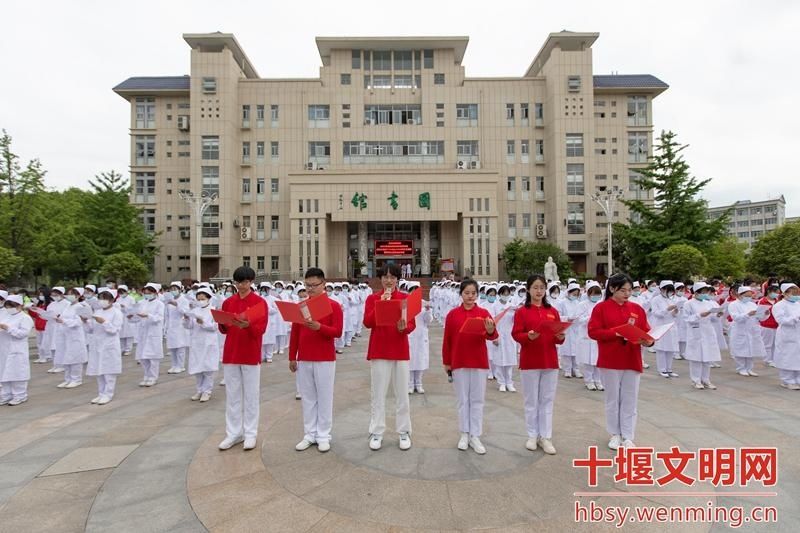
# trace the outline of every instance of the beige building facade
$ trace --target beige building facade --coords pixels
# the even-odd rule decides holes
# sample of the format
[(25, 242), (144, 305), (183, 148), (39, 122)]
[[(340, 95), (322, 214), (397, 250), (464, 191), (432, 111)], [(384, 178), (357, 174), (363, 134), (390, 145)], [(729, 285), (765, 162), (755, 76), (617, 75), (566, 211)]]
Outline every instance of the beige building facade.
[(791, 221), (785, 217), (786, 206), (785, 197), (781, 196), (763, 201), (741, 200), (731, 205), (707, 208), (707, 217), (711, 219), (717, 219), (729, 211), (730, 217), (727, 228), (728, 235), (736, 238), (751, 247), (766, 233), (784, 225)]
[[(263, 276), (294, 279), (310, 266), (320, 266), (331, 279), (371, 273), (387, 262), (410, 263), (417, 275), (430, 275), (443, 266), (484, 280), (503, 277), (502, 248), (515, 238), (557, 244), (569, 254), (577, 271), (605, 275), (606, 218), (589, 197), (592, 193), (618, 187), (630, 198), (652, 200), (652, 194), (636, 185), (637, 170), (645, 166), (652, 147), (652, 102), (668, 85), (651, 75), (593, 75), (592, 48), (598, 33), (551, 33), (523, 76), (502, 78), (466, 77), (463, 63), (468, 37), (317, 37), (322, 64), (319, 79), (261, 79), (233, 34), (184, 34), (192, 56), (189, 76), (129, 78), (113, 89), (130, 103), (132, 201), (142, 208), (146, 229), (159, 233), (160, 254), (153, 265), (155, 279), (228, 277), (237, 266), (248, 263)], [(181, 196), (181, 191), (217, 193), (218, 197), (199, 220)], [(200, 238), (201, 272), (195, 272), (196, 240)], [(620, 203), (613, 221), (626, 221), (628, 213)]]

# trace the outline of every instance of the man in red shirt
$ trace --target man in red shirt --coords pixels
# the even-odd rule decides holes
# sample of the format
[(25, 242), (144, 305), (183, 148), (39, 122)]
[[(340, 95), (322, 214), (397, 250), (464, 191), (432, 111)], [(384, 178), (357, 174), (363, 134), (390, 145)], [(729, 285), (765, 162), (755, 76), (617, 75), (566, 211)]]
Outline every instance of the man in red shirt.
[[(233, 277), (238, 293), (228, 297), (223, 303), (222, 310), (239, 316), (231, 326), (219, 325), (219, 331), (226, 335), (223, 353), (223, 366), (226, 389), (226, 437), (219, 445), (219, 450), (226, 450), (244, 440), (244, 450), (255, 449), (259, 419), (260, 387), (260, 371), (262, 338), (267, 326), (267, 310), (265, 300), (252, 291), (252, 283), (255, 277), (255, 273), (252, 268), (243, 266), (234, 271)], [(253, 322), (249, 322), (242, 314), (250, 308), (261, 305)]]
[(380, 450), (385, 429), (385, 400), (390, 383), (393, 384), (396, 412), (396, 428), (399, 435), (399, 446), (401, 450), (408, 450), (411, 446), (410, 435), (411, 431), (410, 408), (408, 394), (409, 368), (410, 363), (408, 335), (415, 329), (415, 321), (413, 317), (407, 321), (400, 319), (396, 325), (380, 326), (376, 324), (375, 310), (376, 302), (380, 300), (403, 300), (408, 295), (397, 290), (397, 283), (400, 276), (400, 267), (395, 264), (390, 264), (378, 271), (384, 291), (369, 295), (365, 303), (364, 326), (372, 330), (369, 341), (367, 356), (371, 366), (371, 417), (369, 429), (370, 435), (369, 447), (373, 450)]
[[(318, 321), (308, 318), (305, 325), (294, 324), (291, 329), (289, 348), (289, 370), (298, 374), (297, 382), (303, 410), (304, 437), (295, 447), (297, 451), (303, 451), (316, 443), (320, 452), (330, 451), (336, 352), (335, 354), (334, 340), (342, 335), (343, 323), (343, 310), (337, 301), (331, 300), (332, 313)], [(305, 287), (309, 298), (320, 296), (325, 299), (325, 281), (324, 272), (318, 268), (310, 268), (305, 275)]]

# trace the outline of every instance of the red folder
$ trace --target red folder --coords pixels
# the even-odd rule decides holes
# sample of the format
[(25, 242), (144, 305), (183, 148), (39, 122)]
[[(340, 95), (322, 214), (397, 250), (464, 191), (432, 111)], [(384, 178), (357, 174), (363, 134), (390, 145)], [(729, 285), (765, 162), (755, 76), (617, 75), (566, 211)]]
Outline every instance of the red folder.
[(485, 318), (472, 317), (467, 319), (462, 325), (458, 333), (475, 334), (479, 334), (484, 335), (488, 332), (486, 332)]
[(320, 295), (307, 299), (299, 304), (301, 307), (306, 306), (311, 315), (312, 318), (317, 321), (333, 313), (333, 311), (330, 300), (326, 294), (320, 294)]
[(549, 321), (545, 321), (540, 324), (538, 329), (552, 333), (553, 335), (557, 335), (562, 333), (572, 325), (572, 322)]
[(278, 300), (275, 301), (276, 305), (281, 315), (284, 320), (291, 323), (304, 324), (306, 321), (299, 304)]
[(265, 301), (263, 305), (259, 303), (255, 305), (248, 307), (243, 314), (244, 319), (251, 323), (257, 322), (263, 320), (266, 315), (266, 302)]
[(394, 299), (392, 300), (377, 300), (375, 303), (375, 318), (377, 326), (394, 326), (401, 320), (403, 313), (403, 303), (405, 300)]
[(627, 340), (631, 342), (636, 342), (643, 340), (650, 342), (660, 339), (675, 323), (668, 323), (650, 330), (650, 332), (646, 332), (639, 328), (629, 324), (625, 324), (611, 329), (620, 334)]
[(212, 316), (217, 323), (223, 325), (234, 325), (234, 320), (238, 320), (239, 316), (233, 313), (226, 312), (221, 310), (211, 309)]
[(325, 295), (320, 295), (298, 303), (276, 300), (276, 304), (280, 313), (284, 320), (292, 323), (305, 324), (307, 317), (312, 319), (318, 321), (332, 313), (332, 309), (329, 298)]
[(405, 301), (407, 309), (407, 320), (415, 318), (422, 310), (422, 290), (418, 288), (412, 292)]

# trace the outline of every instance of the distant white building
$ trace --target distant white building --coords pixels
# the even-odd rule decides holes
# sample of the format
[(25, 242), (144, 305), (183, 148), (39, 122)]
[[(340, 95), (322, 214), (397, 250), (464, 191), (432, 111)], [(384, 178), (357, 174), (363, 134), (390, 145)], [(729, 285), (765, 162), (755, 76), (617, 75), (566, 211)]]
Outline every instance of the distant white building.
[(740, 242), (744, 242), (751, 246), (764, 234), (783, 225), (788, 221), (785, 216), (785, 199), (783, 195), (777, 198), (756, 202), (749, 200), (742, 200), (726, 206), (712, 207), (707, 210), (707, 218), (714, 219), (722, 216), (727, 210), (731, 209), (731, 214), (727, 229), (729, 235), (737, 237)]

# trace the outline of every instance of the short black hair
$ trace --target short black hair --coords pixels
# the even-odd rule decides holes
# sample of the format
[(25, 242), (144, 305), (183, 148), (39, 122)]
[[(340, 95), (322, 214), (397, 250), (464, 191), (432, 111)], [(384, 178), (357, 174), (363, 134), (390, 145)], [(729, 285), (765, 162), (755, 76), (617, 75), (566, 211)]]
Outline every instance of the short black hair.
[[(605, 298), (603, 299), (608, 299), (612, 297), (614, 292), (624, 287), (624, 285), (628, 284), (632, 286), (633, 283), (631, 278), (627, 275), (623, 273), (617, 273), (608, 278), (606, 287)], [(655, 280), (651, 280), (651, 283), (655, 282)]]
[(325, 279), (324, 271), (322, 269), (315, 267), (311, 267), (305, 272), (304, 279), (312, 278), (314, 277), (319, 278), (323, 280)]
[(402, 276), (401, 271), (399, 265), (392, 263), (393, 264), (388, 264), (384, 266), (378, 270), (378, 277), (383, 277), (387, 275), (391, 275), (397, 278), (401, 278)]
[(240, 266), (234, 271), (233, 276), (234, 281), (239, 282), (248, 280), (253, 281), (255, 278), (255, 271), (251, 267), (247, 266)]
[(466, 288), (470, 286), (474, 286), (477, 294), (479, 287), (477, 281), (476, 281), (472, 279), (466, 279), (461, 282), (461, 283), (459, 287), (459, 294), (462, 294)]

